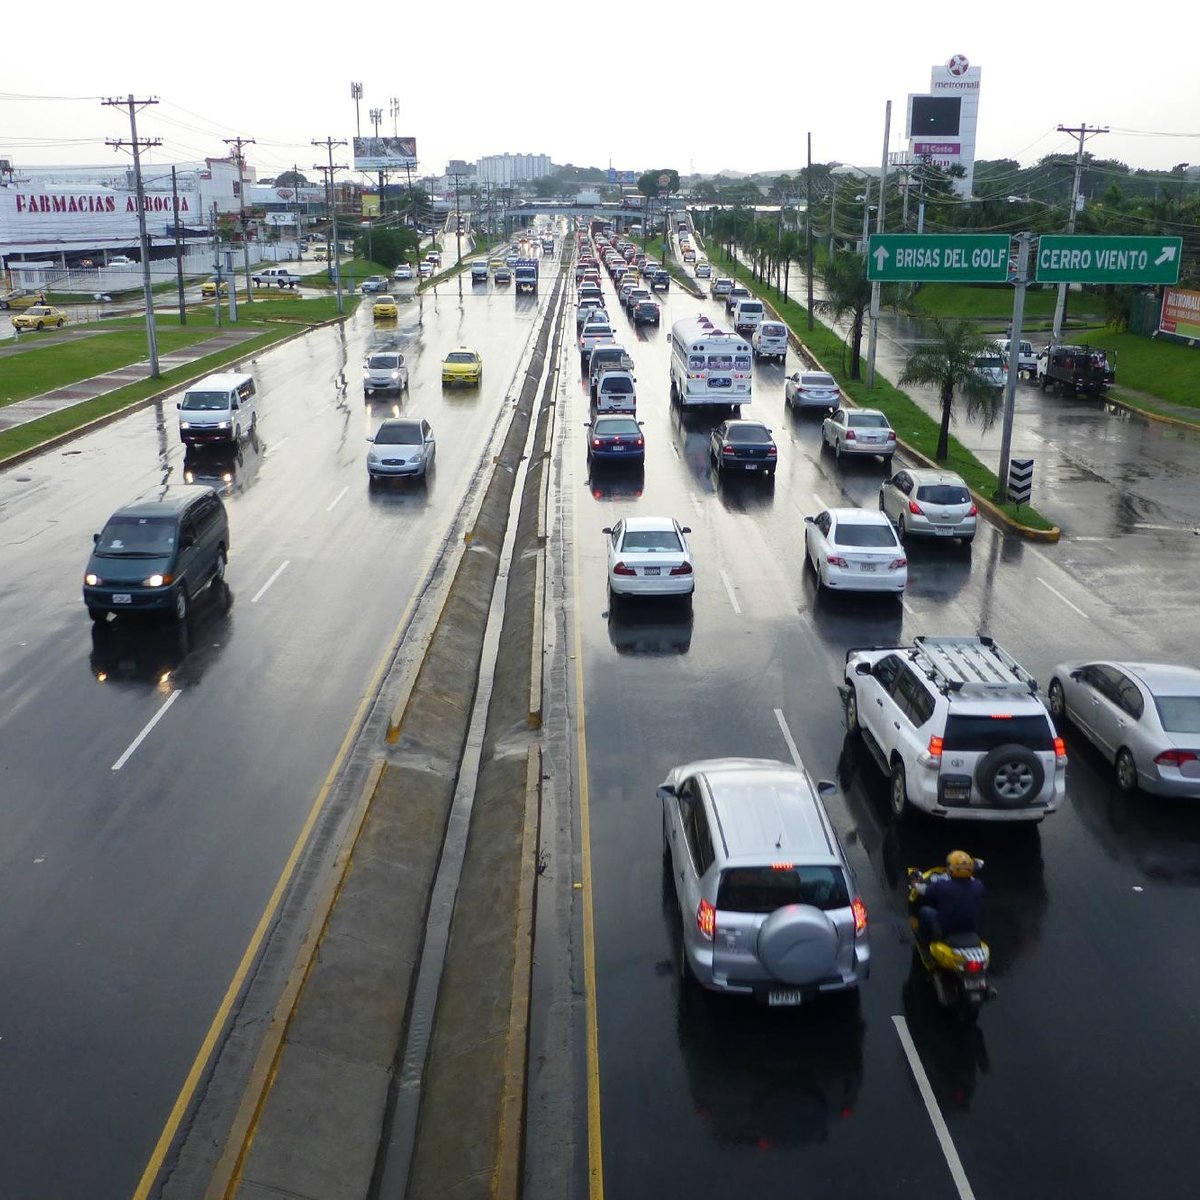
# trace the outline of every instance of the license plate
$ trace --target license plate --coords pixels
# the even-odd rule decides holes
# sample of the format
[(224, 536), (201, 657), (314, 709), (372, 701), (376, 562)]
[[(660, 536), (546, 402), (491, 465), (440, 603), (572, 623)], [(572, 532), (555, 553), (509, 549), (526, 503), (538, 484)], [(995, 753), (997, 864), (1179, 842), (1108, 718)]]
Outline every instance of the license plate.
[(943, 789), (943, 798), (946, 803), (967, 803), (970, 799), (970, 789), (969, 785), (945, 785)]
[(112, 595), (112, 602), (115, 604), (131, 604), (131, 594), (125, 593), (117, 593)]
[(781, 1006), (798, 1006), (804, 1001), (800, 990), (771, 989), (767, 994), (768, 1005), (772, 1007)]
[(949, 536), (954, 532), (953, 527), (945, 526), (935, 528), (935, 534), (938, 536)]
[(965, 991), (982, 991), (986, 986), (986, 980), (979, 978), (965, 978), (962, 983)]
[(645, 576), (659, 576), (661, 572), (661, 567), (647, 567), (642, 570)]
[(728, 378), (709, 378), (708, 383), (709, 389), (728, 389), (731, 385), (731, 380)]
[(863, 563), (859, 565), (862, 572), (872, 573), (876, 571), (876, 564), (872, 563)]
[(753, 463), (749, 463), (744, 465), (746, 470), (751, 471), (757, 470), (757, 465)]

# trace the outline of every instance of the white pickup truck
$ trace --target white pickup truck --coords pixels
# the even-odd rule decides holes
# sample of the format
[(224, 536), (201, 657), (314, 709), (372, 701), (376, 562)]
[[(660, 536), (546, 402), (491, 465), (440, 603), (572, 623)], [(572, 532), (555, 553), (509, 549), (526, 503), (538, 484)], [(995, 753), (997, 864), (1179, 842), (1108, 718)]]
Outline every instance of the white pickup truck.
[[(1035, 376), (1037, 372), (1038, 357), (1031, 342), (1026, 340), (1021, 340), (1018, 344), (1018, 375), (1027, 374), (1031, 378)], [(1004, 364), (1007, 369), (1009, 350), (1011, 343), (1010, 339), (1001, 339), (996, 343), (1000, 349)]]
[(301, 276), (285, 267), (269, 267), (260, 269), (251, 276), (253, 283), (256, 287), (264, 287), (277, 286), (281, 288), (296, 288), (301, 282)]

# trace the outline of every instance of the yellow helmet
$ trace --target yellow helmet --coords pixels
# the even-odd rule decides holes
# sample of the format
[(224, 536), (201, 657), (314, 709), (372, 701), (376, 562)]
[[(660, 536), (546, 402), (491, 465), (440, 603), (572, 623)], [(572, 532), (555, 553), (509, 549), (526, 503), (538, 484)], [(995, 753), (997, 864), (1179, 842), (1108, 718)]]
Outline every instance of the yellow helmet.
[(950, 875), (957, 878), (969, 878), (973, 875), (975, 867), (974, 858), (969, 854), (961, 850), (953, 850), (948, 854), (946, 862), (947, 868)]

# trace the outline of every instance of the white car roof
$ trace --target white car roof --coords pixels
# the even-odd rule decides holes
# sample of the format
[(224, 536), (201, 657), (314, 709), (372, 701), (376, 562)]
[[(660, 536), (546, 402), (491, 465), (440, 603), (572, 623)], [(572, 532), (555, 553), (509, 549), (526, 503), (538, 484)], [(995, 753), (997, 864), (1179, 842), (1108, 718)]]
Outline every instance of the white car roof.
[(838, 522), (883, 525), (891, 526), (891, 522), (887, 515), (879, 510), (853, 507), (840, 507), (825, 510)]
[(640, 516), (625, 518), (625, 525), (627, 530), (675, 530), (676, 526), (674, 519), (666, 517)]

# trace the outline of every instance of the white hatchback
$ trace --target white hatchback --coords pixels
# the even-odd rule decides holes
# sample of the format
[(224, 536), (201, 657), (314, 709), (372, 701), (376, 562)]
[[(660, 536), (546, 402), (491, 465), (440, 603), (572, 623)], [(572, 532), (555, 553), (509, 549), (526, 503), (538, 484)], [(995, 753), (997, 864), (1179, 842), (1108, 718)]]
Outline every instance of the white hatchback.
[(619, 596), (690, 597), (694, 591), (695, 579), (693, 559), (686, 537), (691, 530), (669, 517), (634, 517), (623, 519), (616, 524), (603, 530), (607, 540), (609, 602)]
[(885, 414), (878, 410), (838, 408), (822, 423), (822, 444), (831, 447), (838, 462), (844, 455), (881, 456), (889, 465), (897, 447), (896, 435)]
[(883, 512), (854, 508), (834, 508), (805, 518), (805, 554), (815, 573), (819, 590), (823, 588), (838, 591), (879, 591), (902, 595), (907, 583), (907, 559), (892, 523)]

